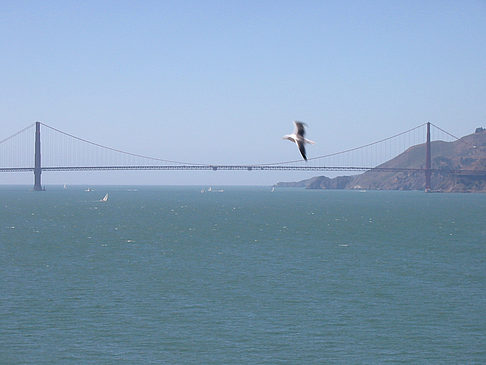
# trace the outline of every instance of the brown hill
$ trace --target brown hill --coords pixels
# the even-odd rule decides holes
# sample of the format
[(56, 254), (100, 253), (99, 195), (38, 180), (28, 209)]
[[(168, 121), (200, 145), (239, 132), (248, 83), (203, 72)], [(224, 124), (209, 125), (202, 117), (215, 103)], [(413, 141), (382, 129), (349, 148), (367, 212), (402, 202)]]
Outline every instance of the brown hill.
[[(436, 172), (432, 173), (431, 184), (433, 190), (447, 192), (486, 192), (486, 147), (486, 129), (478, 128), (475, 133), (464, 137), (453, 142), (435, 141), (431, 142), (432, 169), (442, 171), (442, 173)], [(320, 176), (294, 183), (277, 183), (279, 187), (294, 186), (304, 186), (309, 189), (356, 189), (379, 190), (424, 190), (425, 177), (423, 172), (373, 172), (369, 171), (359, 175), (331, 178)], [(379, 166), (386, 168), (425, 168), (426, 143), (411, 147), (403, 153)], [(459, 174), (450, 174), (447, 170), (464, 170)]]

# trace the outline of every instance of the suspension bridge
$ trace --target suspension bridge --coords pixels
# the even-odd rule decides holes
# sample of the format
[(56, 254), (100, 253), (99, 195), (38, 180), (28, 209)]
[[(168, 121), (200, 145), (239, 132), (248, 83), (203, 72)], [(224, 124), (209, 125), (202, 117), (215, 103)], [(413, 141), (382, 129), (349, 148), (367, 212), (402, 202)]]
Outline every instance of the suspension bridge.
[[(81, 138), (60, 130), (41, 122), (36, 122), (0, 141), (0, 172), (16, 173), (21, 172), (34, 172), (34, 191), (42, 191), (41, 177), (43, 172), (58, 171), (99, 171), (132, 170), (217, 170), (280, 171), (313, 171), (384, 172), (419, 172), (425, 174), (425, 191), (431, 190), (431, 174), (468, 174), (468, 170), (440, 169), (433, 169), (431, 164), (432, 154), (431, 148), (432, 132), (436, 132), (435, 140), (445, 140), (453, 141), (459, 139), (430, 122), (425, 123), (403, 132), (360, 146), (329, 154), (309, 158), (307, 162), (300, 160), (247, 164), (218, 164), (196, 163), (170, 160), (138, 154), (110, 147)], [(423, 164), (420, 168), (400, 167), (383, 167), (383, 163), (402, 153), (409, 148), (419, 144), (425, 144), (426, 153), (423, 157)], [(475, 174), (481, 173), (486, 175), (486, 171), (474, 171)]]

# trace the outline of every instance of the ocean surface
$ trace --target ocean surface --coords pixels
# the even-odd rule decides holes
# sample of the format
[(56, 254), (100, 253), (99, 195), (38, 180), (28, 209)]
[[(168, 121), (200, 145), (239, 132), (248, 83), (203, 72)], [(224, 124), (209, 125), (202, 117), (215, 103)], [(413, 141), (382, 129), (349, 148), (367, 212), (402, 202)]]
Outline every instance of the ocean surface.
[[(213, 187), (212, 191), (201, 193), (202, 187), (122, 187), (100, 186), (87, 193), (84, 187), (53, 187), (44, 192), (31, 192), (29, 187), (0, 186), (0, 364), (328, 364), (421, 363), (486, 364), (486, 194), (426, 194), (422, 192), (348, 191), (316, 191), (300, 189), (278, 189), (271, 193), (270, 187)], [(98, 201), (108, 192), (108, 202)]]

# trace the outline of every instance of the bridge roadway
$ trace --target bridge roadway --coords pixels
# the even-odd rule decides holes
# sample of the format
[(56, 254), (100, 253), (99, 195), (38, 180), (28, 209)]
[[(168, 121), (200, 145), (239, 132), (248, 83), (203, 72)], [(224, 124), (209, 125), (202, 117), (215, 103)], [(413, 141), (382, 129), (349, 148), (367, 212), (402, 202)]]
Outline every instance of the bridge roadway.
[[(145, 165), (137, 165), (119, 166), (113, 165), (111, 166), (68, 166), (42, 167), (42, 172), (53, 171), (123, 171), (136, 170), (140, 171), (145, 170), (188, 170), (239, 171), (243, 170), (252, 171), (333, 171), (363, 172), (367, 171), (374, 172), (425, 172), (426, 168), (409, 168), (387, 167), (338, 166), (300, 166), (278, 165)], [(443, 169), (430, 169), (430, 173), (441, 174), (453, 174), (465, 176), (470, 175), (479, 176), (486, 175), (486, 170), (465, 170)], [(0, 169), (0, 172), (30, 172), (34, 171), (34, 167), (5, 167)]]

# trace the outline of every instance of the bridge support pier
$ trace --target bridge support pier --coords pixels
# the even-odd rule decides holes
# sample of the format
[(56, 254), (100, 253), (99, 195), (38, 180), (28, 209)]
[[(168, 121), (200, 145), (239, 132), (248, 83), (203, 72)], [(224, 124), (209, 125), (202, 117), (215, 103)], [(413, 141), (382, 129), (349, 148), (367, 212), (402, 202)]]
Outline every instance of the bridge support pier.
[(427, 130), (426, 151), (426, 157), (425, 178), (425, 192), (431, 192), (431, 153), (430, 132), (430, 122), (427, 122)]
[(40, 131), (40, 122), (36, 122), (35, 145), (35, 154), (34, 159), (35, 157), (34, 174), (34, 191), (42, 191), (43, 189), (41, 183), (41, 175), (42, 171), (41, 164)]

